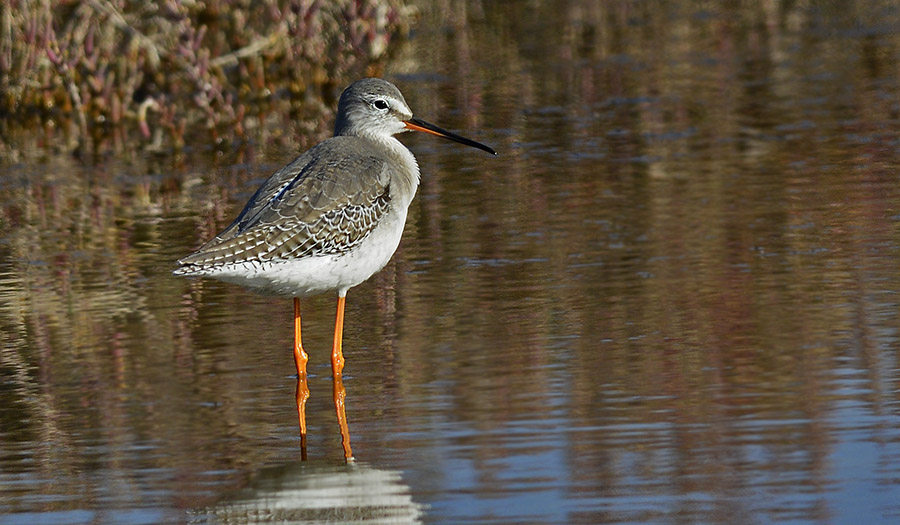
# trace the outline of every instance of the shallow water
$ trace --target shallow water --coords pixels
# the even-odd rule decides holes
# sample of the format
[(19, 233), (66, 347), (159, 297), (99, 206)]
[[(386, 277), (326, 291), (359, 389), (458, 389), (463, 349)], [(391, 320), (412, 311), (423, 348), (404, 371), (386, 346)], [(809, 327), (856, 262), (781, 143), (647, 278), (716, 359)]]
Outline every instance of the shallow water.
[(199, 146), (183, 158), (106, 161), (90, 168), (50, 154), (41, 163), (4, 163), (0, 191), (0, 523), (165, 522), (279, 518), (491, 523), (704, 522), (894, 522), (900, 520), (900, 308), (900, 188), (897, 115), (900, 13), (892, 3), (842, 2), (818, 10), (789, 3), (750, 3), (721, 13), (694, 3), (576, 2), (448, 2), (440, 7), (424, 6), (416, 31), (384, 73), (401, 88), (418, 116), (492, 145), (500, 158), (423, 135), (405, 137), (424, 173), (400, 249), (387, 269), (349, 293), (345, 334), (347, 409), (357, 464), (345, 466), (332, 406), (329, 356), (335, 299), (325, 296), (303, 300), (304, 343), (310, 354), (309, 457), (301, 463), (294, 400), (290, 300), (257, 296), (232, 285), (172, 277), (173, 262), (229, 223), (258, 184), (293, 153), (253, 144), (234, 154), (216, 156)]

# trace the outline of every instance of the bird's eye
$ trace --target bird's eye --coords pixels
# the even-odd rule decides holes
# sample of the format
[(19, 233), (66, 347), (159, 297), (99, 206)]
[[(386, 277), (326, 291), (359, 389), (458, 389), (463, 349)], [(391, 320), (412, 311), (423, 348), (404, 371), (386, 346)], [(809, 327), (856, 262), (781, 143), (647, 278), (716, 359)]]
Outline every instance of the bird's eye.
[(389, 106), (387, 102), (381, 99), (378, 99), (373, 102), (373, 105), (376, 109), (381, 110), (386, 110), (390, 107)]

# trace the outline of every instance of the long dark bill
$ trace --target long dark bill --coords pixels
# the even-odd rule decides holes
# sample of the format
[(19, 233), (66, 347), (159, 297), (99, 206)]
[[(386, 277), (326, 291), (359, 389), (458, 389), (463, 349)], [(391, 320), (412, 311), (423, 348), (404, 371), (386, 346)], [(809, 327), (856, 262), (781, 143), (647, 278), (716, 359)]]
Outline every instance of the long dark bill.
[(413, 130), (428, 133), (466, 145), (480, 149), (494, 155), (498, 155), (493, 149), (481, 143), (468, 139), (445, 130), (439, 127), (414, 117), (404, 122), (407, 128)]

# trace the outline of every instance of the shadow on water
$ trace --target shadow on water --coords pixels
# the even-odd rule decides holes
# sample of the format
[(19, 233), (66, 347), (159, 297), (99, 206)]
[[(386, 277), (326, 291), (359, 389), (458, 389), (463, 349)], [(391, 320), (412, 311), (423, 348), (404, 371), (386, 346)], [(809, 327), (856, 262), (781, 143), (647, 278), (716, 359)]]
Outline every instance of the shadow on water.
[(225, 497), (214, 505), (190, 512), (192, 522), (232, 523), (261, 522), (304, 523), (364, 523), (409, 524), (422, 523), (424, 506), (413, 501), (410, 489), (403, 481), (400, 472), (378, 469), (364, 463), (331, 463), (320, 460), (310, 460), (305, 462), (262, 469), (253, 473), (247, 487)]

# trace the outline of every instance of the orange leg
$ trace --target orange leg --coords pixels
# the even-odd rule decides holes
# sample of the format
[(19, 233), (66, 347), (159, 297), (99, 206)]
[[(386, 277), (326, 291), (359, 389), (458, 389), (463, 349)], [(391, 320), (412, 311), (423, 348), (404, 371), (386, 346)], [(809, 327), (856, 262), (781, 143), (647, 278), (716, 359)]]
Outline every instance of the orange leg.
[(332, 364), (333, 376), (337, 377), (341, 376), (345, 361), (342, 354), (342, 336), (344, 316), (345, 296), (338, 296), (336, 320), (333, 349), (331, 358)]
[(344, 359), (342, 353), (342, 336), (344, 315), (345, 295), (340, 295), (338, 299), (333, 349), (332, 354), (333, 389), (333, 397), (342, 439), (342, 445), (344, 450), (345, 460), (349, 462), (353, 461), (352, 450), (350, 444), (350, 438), (345, 409), (345, 404), (346, 392), (342, 380), (342, 372), (344, 365)]
[(310, 394), (307, 378), (307, 372), (308, 354), (302, 349), (301, 330), (300, 303), (299, 298), (294, 298), (294, 358), (298, 377), (296, 390), (295, 394), (299, 421), (301, 442), (301, 460), (307, 460), (307, 453), (306, 404)]

